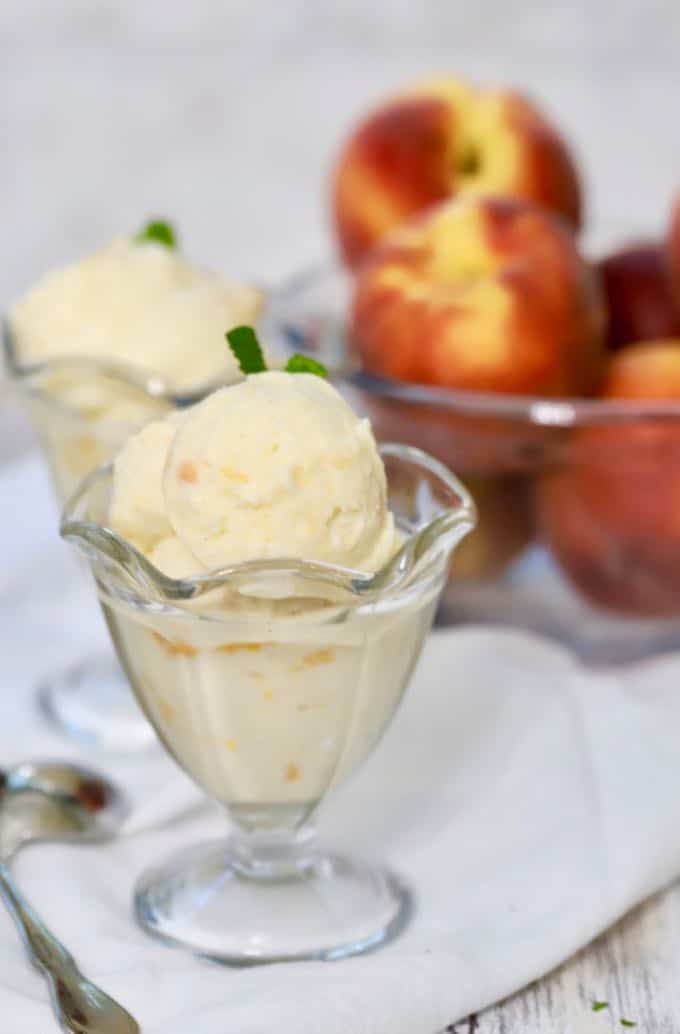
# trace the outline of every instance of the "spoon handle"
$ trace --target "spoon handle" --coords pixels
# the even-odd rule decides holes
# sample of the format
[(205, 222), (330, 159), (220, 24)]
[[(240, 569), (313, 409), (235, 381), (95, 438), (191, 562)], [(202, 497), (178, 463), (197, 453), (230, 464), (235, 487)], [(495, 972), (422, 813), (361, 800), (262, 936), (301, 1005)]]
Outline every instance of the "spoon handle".
[(71, 1034), (139, 1034), (140, 1027), (130, 1014), (104, 992), (84, 977), (71, 954), (49, 930), (18, 888), (6, 864), (0, 862), (0, 895), (5, 902), (21, 935), (31, 960), (44, 974), (48, 982), (54, 1010), (63, 1030)]

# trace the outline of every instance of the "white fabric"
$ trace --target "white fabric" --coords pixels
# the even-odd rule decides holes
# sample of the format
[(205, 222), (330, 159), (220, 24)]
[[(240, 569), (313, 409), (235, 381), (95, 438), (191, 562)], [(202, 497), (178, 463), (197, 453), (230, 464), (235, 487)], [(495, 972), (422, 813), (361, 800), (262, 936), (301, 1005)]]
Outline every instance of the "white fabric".
[[(10, 469), (0, 483), (0, 526), (6, 563), (0, 572), (0, 759), (4, 765), (25, 757), (80, 756), (113, 775), (134, 794), (137, 811), (127, 832), (114, 844), (98, 847), (47, 845), (27, 850), (15, 863), (23, 889), (79, 959), (85, 971), (128, 1006), (148, 1034), (320, 1034), (432, 1034), (545, 973), (680, 870), (679, 776), (680, 660), (667, 657), (620, 674), (583, 672), (561, 648), (520, 634), (477, 628), (433, 634), (396, 722), (364, 770), (328, 804), (321, 826), (324, 837), (334, 844), (389, 863), (416, 889), (416, 911), (410, 927), (393, 944), (362, 958), (335, 963), (305, 963), (230, 971), (150, 941), (134, 924), (129, 907), (134, 880), (145, 867), (180, 847), (221, 834), (224, 821), (212, 808), (200, 805), (189, 783), (161, 756), (105, 758), (79, 751), (44, 727), (32, 706), (35, 681), (103, 638), (91, 592), (69, 589), (70, 558), (53, 537), (54, 512), (36, 459)], [(55, 1028), (42, 979), (30, 968), (9, 918), (0, 909), (0, 1015), (11, 1018), (11, 1034), (41, 1034)]]

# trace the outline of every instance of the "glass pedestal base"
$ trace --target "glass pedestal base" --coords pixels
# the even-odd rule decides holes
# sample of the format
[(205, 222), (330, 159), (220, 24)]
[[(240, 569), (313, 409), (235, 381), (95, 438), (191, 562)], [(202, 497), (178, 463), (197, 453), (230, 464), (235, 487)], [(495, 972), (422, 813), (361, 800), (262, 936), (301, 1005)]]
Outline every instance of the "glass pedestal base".
[(113, 751), (135, 751), (147, 748), (157, 742), (155, 734), (138, 705), (123, 673), (113, 654), (101, 653), (87, 658), (73, 666), (58, 672), (41, 686), (38, 693), (39, 705), (48, 721), (70, 736), (85, 744)]
[(167, 942), (221, 962), (237, 965), (308, 959), (338, 959), (370, 950), (396, 935), (406, 923), (410, 910), (410, 895), (404, 886), (388, 872), (340, 855), (310, 853), (286, 868), (266, 865), (256, 869), (244, 865), (236, 839), (191, 848), (142, 876), (135, 893), (135, 916), (145, 930)]

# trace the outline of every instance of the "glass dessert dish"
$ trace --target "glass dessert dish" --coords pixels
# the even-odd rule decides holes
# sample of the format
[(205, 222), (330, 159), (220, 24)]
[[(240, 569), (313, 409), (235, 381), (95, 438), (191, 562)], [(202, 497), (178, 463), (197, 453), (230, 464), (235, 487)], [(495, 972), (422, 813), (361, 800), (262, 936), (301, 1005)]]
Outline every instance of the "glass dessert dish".
[(474, 525), (476, 511), (468, 493), (443, 465), (416, 449), (385, 443), (380, 450), (387, 477), (389, 506), (404, 540), (397, 554), (373, 575), (325, 563), (280, 559), (254, 560), (183, 579), (168, 578), (107, 525), (112, 485), (111, 466), (91, 473), (66, 506), (60, 533), (88, 557), (116, 650), (139, 701), (168, 751), (200, 786), (227, 809), (234, 829), (229, 840), (194, 847), (145, 874), (136, 889), (135, 908), (141, 925), (156, 936), (218, 960), (239, 964), (305, 958), (337, 958), (367, 950), (394, 935), (406, 918), (410, 896), (396, 876), (353, 859), (324, 853), (314, 843), (313, 819), (321, 800), (366, 759), (393, 717), (419, 655), (446, 578), (452, 552)]
[(398, 439), (424, 449), (457, 471), (476, 498), (478, 524), (453, 557), (452, 576), (444, 591), (439, 617), (443, 623), (482, 622), (527, 629), (563, 642), (589, 664), (623, 663), (680, 648), (680, 520), (677, 515), (680, 495), (680, 403), (526, 397), (462, 391), (387, 379), (362, 370), (350, 342), (346, 324), (351, 288), (350, 275), (330, 265), (300, 274), (270, 294), (265, 320), (268, 336), (290, 350), (307, 353), (327, 364), (336, 385), (358, 412), (368, 415), (378, 440)]
[[(16, 347), (8, 321), (2, 324), (2, 345), (7, 372), (11, 382), (23, 400), (39, 439), (58, 502), (62, 505), (87, 473), (113, 456), (119, 450), (131, 432), (176, 407), (190, 405), (215, 388), (213, 383), (195, 393), (174, 393), (162, 377), (151, 372), (147, 374), (118, 363), (86, 358), (55, 359), (32, 363), (23, 361)], [(116, 749), (138, 749), (156, 741), (153, 731), (141, 713), (112, 653), (89, 656), (72, 668), (56, 674), (40, 690), (40, 704), (49, 719), (70, 734), (86, 742)]]

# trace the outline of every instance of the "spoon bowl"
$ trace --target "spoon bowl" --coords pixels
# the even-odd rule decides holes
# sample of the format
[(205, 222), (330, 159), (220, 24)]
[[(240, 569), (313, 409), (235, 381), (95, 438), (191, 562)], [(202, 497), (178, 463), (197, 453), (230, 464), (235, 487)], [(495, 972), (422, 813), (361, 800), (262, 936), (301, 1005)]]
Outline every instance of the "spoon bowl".
[[(56, 762), (24, 762), (0, 772), (0, 798), (5, 804), (8, 796), (21, 793), (24, 806), (30, 795), (33, 799), (36, 812), (42, 812), (48, 826), (41, 835), (37, 813), (32, 820), (37, 835), (31, 840), (52, 839), (84, 839), (90, 841), (105, 840), (114, 836), (130, 812), (129, 804), (118, 788), (97, 772), (76, 764)], [(40, 796), (44, 799), (40, 807)]]

